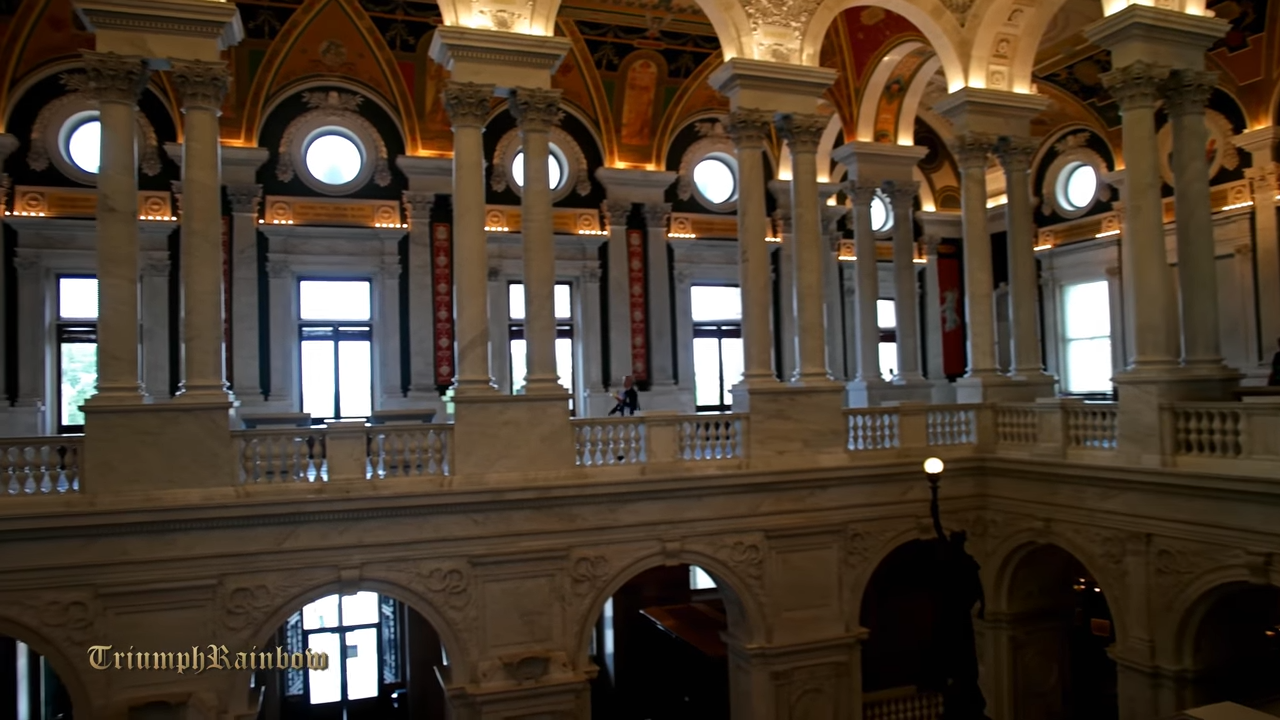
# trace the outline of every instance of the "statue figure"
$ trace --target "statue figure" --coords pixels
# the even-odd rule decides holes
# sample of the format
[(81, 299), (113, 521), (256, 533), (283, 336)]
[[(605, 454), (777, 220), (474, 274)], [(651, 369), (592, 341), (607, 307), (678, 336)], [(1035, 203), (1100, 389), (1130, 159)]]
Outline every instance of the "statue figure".
[(936, 538), (940, 591), (938, 595), (937, 638), (945, 680), (942, 720), (988, 720), (985, 714), (986, 702), (979, 685), (979, 668), (972, 616), (976, 605), (978, 618), (984, 618), (985, 600), (977, 562), (965, 549), (967, 534), (961, 530), (946, 534), (941, 523), (936, 476), (930, 476), (931, 494), (931, 511)]

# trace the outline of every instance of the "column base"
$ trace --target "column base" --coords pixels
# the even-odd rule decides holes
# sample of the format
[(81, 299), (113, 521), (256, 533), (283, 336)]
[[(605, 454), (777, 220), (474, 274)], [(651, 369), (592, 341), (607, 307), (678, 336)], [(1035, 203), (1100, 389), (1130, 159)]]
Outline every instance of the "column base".
[(1151, 467), (1168, 466), (1173, 460), (1166, 455), (1163, 405), (1182, 402), (1220, 402), (1234, 400), (1234, 391), (1238, 388), (1240, 374), (1233, 371), (1223, 372), (1194, 373), (1180, 367), (1157, 370), (1139, 368), (1125, 371), (1116, 375), (1113, 380), (1117, 390), (1118, 407), (1117, 438), (1118, 449), (1131, 463)]
[(570, 420), (567, 392), (559, 396), (505, 396), (495, 392), (487, 395), (470, 394), (455, 398), (453, 441), (453, 471), (456, 476), (568, 470), (574, 467), (574, 440)]
[(886, 399), (893, 399), (888, 396), (890, 384), (882, 379), (869, 382), (859, 379), (845, 383), (845, 397), (846, 407), (855, 408), (875, 407)]
[(85, 488), (90, 494), (115, 494), (232, 486), (238, 482), (238, 452), (231, 431), (235, 417), (235, 404), (229, 401), (205, 403), (183, 402), (110, 404), (101, 402), (85, 404), (85, 476), (94, 478)]
[(554, 398), (568, 398), (570, 392), (560, 383), (558, 378), (549, 379), (544, 378), (540, 379), (528, 379), (519, 395), (529, 397)]
[(0, 407), (0, 437), (24, 437), (41, 436), (47, 434), (46, 425), (46, 415), (47, 409), (41, 401), (19, 401), (12, 406), (8, 407)]
[(1056, 379), (1048, 375), (1025, 377), (1012, 377), (998, 375), (973, 376), (961, 378), (954, 382), (955, 401), (960, 404), (972, 404), (988, 402), (1032, 402), (1039, 398), (1052, 397), (1056, 394)]
[(692, 390), (685, 390), (674, 384), (667, 384), (659, 385), (655, 383), (650, 386), (650, 390), (640, 394), (640, 406), (641, 410), (674, 411), (688, 413), (695, 413), (695, 401)]
[[(777, 384), (744, 390), (752, 407), (750, 425), (747, 430), (748, 460), (754, 466), (780, 460), (794, 463), (797, 454), (816, 465), (846, 462), (847, 426), (844, 416), (844, 389), (837, 383), (822, 387), (808, 387)], [(737, 391), (735, 387), (734, 412), (739, 412), (737, 406)]]
[(225, 389), (206, 388), (189, 390), (180, 388), (179, 393), (173, 396), (172, 401), (184, 404), (236, 403), (235, 397)]
[(761, 374), (752, 376), (746, 376), (730, 390), (732, 401), (731, 411), (737, 413), (745, 413), (750, 411), (750, 397), (752, 392), (760, 390), (767, 391), (778, 388), (784, 387), (773, 374)]

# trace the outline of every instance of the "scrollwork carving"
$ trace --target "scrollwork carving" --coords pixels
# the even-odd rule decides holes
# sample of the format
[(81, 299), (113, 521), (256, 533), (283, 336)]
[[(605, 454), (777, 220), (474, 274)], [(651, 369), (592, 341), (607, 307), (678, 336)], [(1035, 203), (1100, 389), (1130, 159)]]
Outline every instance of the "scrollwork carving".
[(402, 195), (402, 201), (410, 220), (421, 221), (429, 220), (435, 197), (433, 193), (410, 191), (404, 191)]
[(259, 210), (262, 197), (262, 186), (258, 184), (246, 184), (242, 185), (228, 185), (226, 190), (233, 214), (245, 214), (256, 215)]
[(579, 556), (572, 559), (570, 563), (568, 573), (570, 589), (574, 595), (581, 597), (590, 595), (598, 589), (608, 577), (610, 570), (610, 561), (602, 555), (591, 556)]
[(997, 144), (998, 140), (996, 136), (984, 133), (971, 133), (960, 134), (954, 142), (951, 149), (961, 170), (985, 170), (988, 164), (989, 156)]
[(1127, 66), (1103, 73), (1100, 77), (1104, 86), (1119, 104), (1122, 112), (1127, 109), (1153, 105), (1159, 97), (1163, 85), (1169, 74), (1167, 67), (1142, 61), (1136, 61)]
[(451, 620), (462, 633), (475, 626), (476, 609), (473, 602), (474, 596), (471, 587), (471, 578), (467, 569), (460, 565), (444, 564), (432, 567), (424, 564), (417, 569), (415, 586), (421, 588), (425, 596), (432, 602), (434, 607)]
[(828, 117), (818, 114), (787, 113), (778, 115), (775, 119), (775, 125), (781, 137), (786, 140), (792, 153), (811, 153), (815, 152), (830, 121)]
[(443, 93), (443, 103), (453, 127), (484, 127), (489, 115), (494, 95), (494, 85), (465, 82), (448, 81)]
[(1212, 71), (1200, 71), (1185, 69), (1170, 71), (1161, 89), (1167, 108), (1171, 114), (1203, 113), (1214, 88), (1218, 85), (1219, 73)]
[(1032, 138), (1006, 137), (1001, 139), (996, 148), (996, 153), (1006, 173), (1020, 173), (1029, 171), (1032, 160), (1038, 148), (1038, 143)]
[(644, 213), (646, 222), (646, 226), (650, 229), (661, 229), (666, 227), (668, 219), (671, 213), (672, 207), (670, 203), (653, 203), (644, 206)]
[(601, 212), (607, 221), (610, 231), (617, 229), (625, 229), (628, 217), (632, 209), (632, 204), (628, 202), (610, 200), (603, 203), (601, 207)]
[(101, 611), (95, 598), (87, 594), (75, 593), (43, 596), (33, 596), (29, 594), (4, 599), (4, 604), (22, 622), (38, 630), (58, 647), (81, 649), (94, 638)]
[(872, 560), (878, 552), (882, 548), (889, 542), (896, 533), (893, 529), (885, 527), (870, 527), (854, 525), (848, 527), (845, 532), (844, 543), (845, 562), (850, 566), (859, 569), (869, 569)]
[(743, 150), (762, 149), (765, 141), (770, 135), (772, 119), (769, 113), (763, 110), (747, 108), (739, 108), (730, 114), (726, 128), (726, 132), (736, 147)]
[(80, 85), (74, 89), (83, 91), (96, 100), (100, 101), (134, 104), (147, 84), (150, 73), (143, 57), (127, 56), (111, 52), (103, 53), (81, 50), (85, 71)]
[(533, 88), (516, 88), (508, 104), (508, 109), (515, 118), (522, 131), (546, 132), (559, 124), (565, 113), (560, 106), (562, 91)]

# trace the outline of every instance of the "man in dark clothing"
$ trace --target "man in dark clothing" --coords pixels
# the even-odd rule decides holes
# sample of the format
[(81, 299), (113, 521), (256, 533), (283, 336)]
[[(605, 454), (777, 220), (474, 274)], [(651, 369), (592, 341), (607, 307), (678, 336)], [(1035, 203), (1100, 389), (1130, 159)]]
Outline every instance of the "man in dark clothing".
[(638, 393), (634, 386), (634, 377), (629, 375), (624, 378), (623, 385), (623, 392), (614, 396), (617, 401), (617, 405), (608, 413), (610, 417), (615, 414), (632, 415), (639, 409), (638, 404)]

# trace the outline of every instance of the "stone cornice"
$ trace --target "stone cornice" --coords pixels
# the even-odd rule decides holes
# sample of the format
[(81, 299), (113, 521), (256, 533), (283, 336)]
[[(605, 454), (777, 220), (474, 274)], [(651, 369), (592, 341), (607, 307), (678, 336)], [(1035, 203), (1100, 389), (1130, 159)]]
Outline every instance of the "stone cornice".
[(441, 27), (435, 31), (428, 53), (433, 60), (449, 70), (454, 81), (499, 84), (502, 88), (523, 87), (550, 87), (550, 78), (571, 48), (571, 44), (566, 38), (529, 35), (522, 33), (452, 27)]
[(240, 43), (244, 36), (244, 30), (236, 5), (231, 2), (211, 2), (207, 0), (74, 0), (75, 9), (90, 32), (101, 32), (139, 33), (186, 36), (217, 41), (219, 51)]

